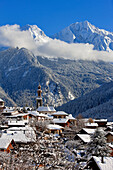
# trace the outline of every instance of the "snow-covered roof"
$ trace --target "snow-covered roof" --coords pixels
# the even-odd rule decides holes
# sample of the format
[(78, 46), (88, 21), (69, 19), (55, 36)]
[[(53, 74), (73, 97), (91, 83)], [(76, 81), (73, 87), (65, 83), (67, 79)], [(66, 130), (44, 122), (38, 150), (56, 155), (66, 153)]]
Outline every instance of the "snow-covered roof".
[(41, 113), (37, 116), (42, 117), (44, 117), (49, 119), (49, 116), (45, 114)]
[(112, 126), (113, 124), (113, 122), (107, 122), (107, 126)]
[(7, 110), (14, 111), (15, 109), (15, 107), (7, 107), (3, 110)]
[(100, 169), (101, 170), (112, 170), (113, 168), (113, 157), (104, 157), (104, 163), (101, 163), (101, 157), (99, 157), (93, 156), (94, 159), (96, 163)]
[(15, 115), (15, 116), (19, 117), (28, 115), (28, 113), (22, 113)]
[(96, 123), (86, 123), (85, 126), (89, 126), (90, 127), (91, 126), (98, 127), (98, 124)]
[(51, 111), (55, 111), (56, 112), (55, 108), (53, 106), (49, 106), (49, 107)]
[(112, 135), (113, 135), (113, 132), (108, 132)]
[(20, 143), (25, 143), (30, 142), (34, 140), (36, 136), (33, 130), (34, 129), (25, 130), (25, 132), (21, 131), (17, 131), (13, 130), (15, 131), (10, 131), (10, 128), (8, 132), (7, 130), (7, 133), (2, 133), (2, 134), (1, 138), (5, 139), (3, 138), (8, 139), (13, 139), (15, 142)]
[(60, 119), (54, 119), (52, 120), (54, 124), (55, 122), (56, 124), (59, 123), (67, 123), (68, 119), (58, 118)]
[(28, 111), (28, 114), (30, 114), (34, 116), (39, 116), (39, 112), (35, 111)]
[(26, 130), (26, 127), (10, 127), (10, 129), (9, 127), (7, 131), (22, 131)]
[(28, 113), (19, 113), (19, 114), (8, 116), (7, 117), (9, 118), (20, 117), (28, 115)]
[(69, 115), (65, 112), (63, 111), (59, 111), (52, 114), (53, 115), (63, 115), (67, 116)]
[(29, 131), (33, 130), (32, 127), (31, 127), (28, 125), (24, 127), (11, 127), (6, 130), (9, 131), (22, 131), (26, 130)]
[(63, 127), (58, 125), (50, 124), (46, 126), (48, 127), (47, 128), (51, 130), (59, 130), (63, 129)]
[(8, 114), (8, 113), (13, 115), (17, 115), (18, 113), (19, 112), (15, 110), (5, 109), (3, 111), (4, 114)]
[(12, 139), (17, 143), (27, 143), (28, 142), (27, 138), (23, 132), (13, 132), (15, 133), (10, 133), (6, 134), (8, 133), (3, 133), (1, 137), (1, 139), (8, 139), (6, 140)]
[(90, 139), (90, 135), (86, 134), (77, 134), (78, 137), (79, 135), (80, 140), (81, 138), (83, 142), (84, 141), (86, 143), (90, 142), (91, 138)]
[(40, 111), (46, 112), (44, 111), (50, 112), (51, 112), (51, 111), (50, 107), (43, 106), (39, 106), (41, 107), (38, 107), (37, 111), (42, 112)]
[(48, 119), (52, 120), (53, 118), (53, 116), (52, 115), (48, 115)]
[(11, 142), (12, 140), (13, 139), (0, 138), (0, 149), (7, 149), (7, 148)]
[(38, 98), (35, 98), (39, 100), (43, 98), (41, 97), (37, 97)]
[(94, 134), (94, 133), (96, 129), (84, 128), (82, 129), (89, 134)]
[(15, 125), (19, 126), (17, 125), (21, 126), (24, 126), (25, 124), (25, 122), (23, 121), (8, 121), (8, 126), (17, 126)]
[(29, 110), (27, 109), (32, 110), (32, 107), (25, 107), (25, 110)]
[(95, 119), (94, 122), (107, 122), (107, 119)]
[(110, 147), (113, 149), (113, 144), (111, 143), (108, 144), (109, 146)]
[(1, 99), (0, 97), (0, 102), (5, 102)]
[(69, 114), (66, 118), (70, 120), (77, 120), (71, 115), (73, 114)]
[(113, 136), (113, 132), (108, 132), (106, 135), (106, 136), (110, 134), (111, 135)]

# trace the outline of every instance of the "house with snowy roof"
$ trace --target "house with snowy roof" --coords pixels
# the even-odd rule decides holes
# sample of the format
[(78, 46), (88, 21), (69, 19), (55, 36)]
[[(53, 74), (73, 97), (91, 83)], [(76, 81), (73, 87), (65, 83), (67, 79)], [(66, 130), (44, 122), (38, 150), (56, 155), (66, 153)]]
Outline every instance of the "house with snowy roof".
[(36, 111), (29, 111), (28, 114), (29, 114), (29, 118), (33, 118), (33, 117), (37, 119), (38, 121), (42, 121), (50, 119), (48, 115), (43, 113), (40, 113)]
[(15, 109), (15, 107), (7, 107), (3, 110), (2, 114), (5, 116), (10, 116), (13, 115), (11, 116), (18, 114), (19, 113), (18, 110)]
[(26, 124), (28, 124), (29, 120), (29, 114), (27, 113), (21, 113), (13, 115), (10, 116), (6, 116), (9, 121), (17, 121), (15, 122), (19, 121), (22, 121)]
[(94, 156), (90, 158), (84, 167), (83, 170), (91, 169), (94, 170), (112, 170), (113, 168), (113, 157), (104, 157), (104, 162), (102, 162), (102, 158), (100, 157)]
[(74, 138), (74, 140), (79, 140), (83, 143), (85, 144), (89, 143), (91, 139), (90, 135), (86, 134), (76, 134)]
[(8, 139), (10, 138), (6, 139), (8, 138), (0, 138), (0, 151), (6, 152), (9, 153), (13, 148), (14, 150), (14, 146), (16, 146), (16, 145), (13, 139), (12, 138)]
[(67, 126), (68, 128), (70, 124), (68, 119), (64, 118), (56, 118), (58, 119), (54, 119), (51, 121), (55, 124), (57, 124), (61, 126), (66, 127)]
[(52, 114), (53, 118), (66, 118), (67, 115), (68, 117), (68, 114), (66, 112), (62, 111), (58, 111)]
[(51, 124), (47, 125), (48, 134), (49, 133), (58, 134), (62, 134), (62, 130), (64, 129), (62, 126), (54, 124)]
[(85, 123), (85, 127), (87, 128), (94, 129), (98, 127), (98, 124), (96, 123)]
[(65, 117), (68, 119), (70, 123), (70, 128), (72, 124), (73, 127), (73, 125), (76, 126), (76, 122), (77, 122), (76, 118), (73, 117), (72, 114), (69, 114), (69, 115)]
[(94, 134), (96, 129), (84, 128), (83, 128), (77, 133), (82, 134), (86, 134), (90, 135)]
[(24, 144), (26, 144), (34, 142), (36, 140), (36, 136), (32, 128), (30, 127), (24, 127), (16, 128), (18, 127), (14, 127), (10, 128), (6, 131), (2, 133), (2, 135), (0, 139), (5, 139), (10, 140), (8, 139), (13, 139), (15, 143), (19, 145)]
[(98, 124), (98, 127), (107, 127), (107, 119), (95, 119), (94, 122)]
[(76, 125), (76, 119), (70, 114), (69, 116), (66, 112), (62, 111), (58, 111), (52, 114), (53, 118), (53, 123), (60, 125), (64, 127), (66, 126), (68, 127), (71, 125), (69, 124), (73, 125), (71, 124)]

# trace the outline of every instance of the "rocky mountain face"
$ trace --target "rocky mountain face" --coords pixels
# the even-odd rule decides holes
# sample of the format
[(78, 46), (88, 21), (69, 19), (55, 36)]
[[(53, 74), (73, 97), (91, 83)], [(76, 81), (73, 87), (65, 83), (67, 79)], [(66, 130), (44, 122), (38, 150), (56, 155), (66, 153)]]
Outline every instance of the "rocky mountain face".
[[(36, 57), (28, 50), (24, 48), (19, 49), (17, 48), (13, 48), (0, 52), (0, 64), (1, 68), (0, 73), (0, 82), (1, 82), (0, 86), (4, 89), (6, 93), (8, 93), (11, 98), (20, 106), (28, 104), (29, 105), (35, 105), (37, 87), (39, 83), (43, 86), (45, 93), (49, 90), (48, 88), (49, 84), (51, 88), (51, 92), (48, 92), (48, 94), (51, 98), (55, 98), (56, 96), (56, 105), (58, 104), (62, 97), (62, 93), (61, 95), (58, 89), (57, 91), (58, 85), (57, 80), (54, 75), (50, 69), (45, 67), (39, 63), (37, 57)], [(63, 103), (63, 100), (60, 102)]]
[(72, 114), (76, 117), (78, 114), (82, 114), (84, 116), (82, 117), (101, 118), (107, 118), (109, 122), (110, 121), (113, 121), (113, 80), (112, 82), (103, 84), (102, 86), (90, 92), (85, 95), (67, 103), (57, 108), (58, 110), (62, 110), (67, 111), (67, 112)]
[(69, 26), (65, 28), (61, 31), (53, 35), (52, 38), (55, 38), (60, 40), (63, 41), (70, 43), (87, 43), (92, 44), (94, 45), (94, 49), (99, 50), (105, 51), (109, 51), (113, 50), (113, 33), (112, 33), (108, 31), (103, 30), (105, 29), (100, 29), (94, 26), (90, 23), (87, 21), (83, 22), (79, 22), (72, 24)]
[(0, 98), (1, 98), (5, 101), (5, 105), (6, 104), (9, 106), (16, 106), (16, 103), (11, 99), (7, 93), (5, 93), (5, 92), (0, 86)]
[(24, 105), (36, 105), (36, 93), (38, 84), (40, 83), (42, 87), (43, 93), (44, 102), (46, 102), (53, 105), (53, 103), (56, 107), (73, 99), (85, 94), (107, 82), (113, 81), (113, 64), (107, 63), (100, 61), (96, 62), (92, 61), (72, 60), (59, 58), (55, 59), (50, 59), (39, 56), (34, 56), (32, 52), (24, 48), (18, 49), (20, 48), (11, 48), (0, 52), (0, 85), (5, 92), (10, 96), (13, 101), (13, 105), (16, 103), (21, 106)]

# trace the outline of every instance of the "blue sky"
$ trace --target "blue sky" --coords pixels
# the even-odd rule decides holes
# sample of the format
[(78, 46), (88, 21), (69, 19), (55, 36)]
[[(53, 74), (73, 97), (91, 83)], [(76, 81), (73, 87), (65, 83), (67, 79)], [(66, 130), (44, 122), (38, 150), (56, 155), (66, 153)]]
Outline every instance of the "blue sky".
[(11, 24), (18, 24), (22, 26), (28, 24), (35, 24), (43, 30), (47, 35), (51, 35), (61, 30), (72, 23), (79, 22), (87, 20), (97, 27), (105, 29), (113, 32), (113, 0), (0, 0), (0, 25)]

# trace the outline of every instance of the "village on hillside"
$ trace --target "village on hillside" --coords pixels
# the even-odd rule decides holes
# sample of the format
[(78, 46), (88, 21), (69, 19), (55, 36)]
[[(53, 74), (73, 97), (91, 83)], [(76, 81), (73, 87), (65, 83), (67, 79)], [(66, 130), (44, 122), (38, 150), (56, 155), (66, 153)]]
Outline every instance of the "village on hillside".
[(76, 118), (69, 114), (63, 111), (56, 111), (54, 107), (49, 105), (47, 103), (43, 105), (43, 101), (42, 94), (41, 85), (38, 86), (36, 101), (36, 109), (29, 107), (30, 106), (24, 107), (14, 107), (6, 106), (4, 101), (0, 98), (0, 169), (3, 170), (21, 170), (43, 169), (54, 170), (88, 170), (86, 169), (95, 170), (113, 170), (113, 122), (108, 122), (107, 119), (101, 119), (83, 118), (79, 112)]

